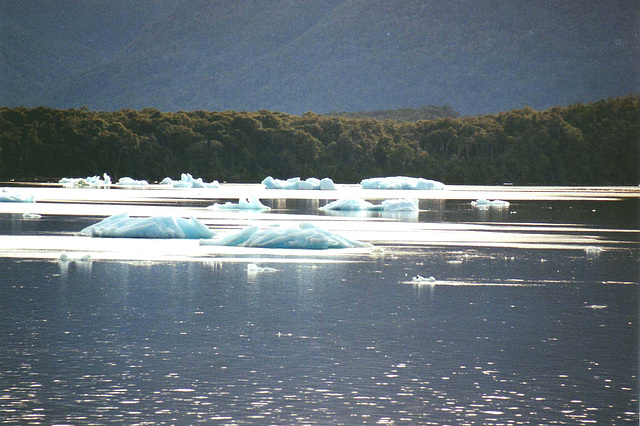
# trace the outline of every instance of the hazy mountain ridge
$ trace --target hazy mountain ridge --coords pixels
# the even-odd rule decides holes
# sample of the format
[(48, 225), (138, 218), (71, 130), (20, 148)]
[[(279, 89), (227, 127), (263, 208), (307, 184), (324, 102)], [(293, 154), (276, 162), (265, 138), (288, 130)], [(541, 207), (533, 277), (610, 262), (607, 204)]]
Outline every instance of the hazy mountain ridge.
[(153, 107), (163, 110), (249, 110), (268, 109), (294, 113), (393, 109), (447, 104), (464, 114), (490, 113), (527, 105), (538, 108), (593, 100), (640, 91), (637, 67), (640, 57), (638, 7), (631, 1), (502, 2), (461, 0), (450, 2), (400, 0), (391, 2), (344, 0), (322, 1), (166, 1), (110, 2), (65, 0), (43, 2), (4, 1), (1, 17), (0, 105), (44, 105), (63, 108), (84, 106), (100, 110)]

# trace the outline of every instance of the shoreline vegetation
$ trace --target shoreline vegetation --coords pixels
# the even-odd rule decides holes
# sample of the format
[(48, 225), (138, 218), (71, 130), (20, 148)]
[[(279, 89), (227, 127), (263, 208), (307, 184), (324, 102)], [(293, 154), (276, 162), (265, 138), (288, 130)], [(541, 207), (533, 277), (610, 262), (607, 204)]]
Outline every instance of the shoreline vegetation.
[(241, 183), (261, 181), (265, 176), (284, 178), (295, 176), (325, 176), (341, 183), (356, 183), (373, 176), (406, 176), (423, 177), (451, 184), (500, 184), (508, 182), (520, 185), (637, 185), (640, 181), (640, 95), (628, 96), (537, 111), (527, 107), (490, 115), (460, 117), (449, 107), (440, 107), (447, 113), (439, 118), (416, 120), (416, 109), (394, 110), (384, 114), (380, 111), (359, 114), (311, 113), (296, 115), (264, 110), (253, 112), (229, 111), (192, 111), (164, 112), (151, 108), (102, 112), (79, 109), (0, 107), (0, 180), (53, 181), (70, 176), (89, 176), (105, 172), (115, 178), (127, 176), (154, 181), (186, 171), (205, 179)]

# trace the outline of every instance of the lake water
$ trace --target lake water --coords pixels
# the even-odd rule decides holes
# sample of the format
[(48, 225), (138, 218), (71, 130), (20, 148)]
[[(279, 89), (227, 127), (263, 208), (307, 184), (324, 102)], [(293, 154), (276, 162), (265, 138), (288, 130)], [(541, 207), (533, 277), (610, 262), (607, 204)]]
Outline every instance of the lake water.
[[(81, 190), (28, 185), (12, 189), (36, 196), (36, 204), (0, 203), (0, 421), (4, 424), (301, 424), (324, 425), (394, 424), (638, 424), (638, 303), (640, 236), (639, 188), (565, 188), (453, 187), (448, 191), (368, 191), (342, 185), (337, 191), (275, 191), (252, 185), (227, 185), (211, 190)], [(251, 249), (200, 246), (197, 241), (102, 239), (77, 236), (77, 232), (103, 217), (124, 211), (139, 215), (166, 214), (197, 217), (221, 235), (251, 224), (310, 222), (351, 238), (373, 243), (374, 248), (323, 251)], [(420, 214), (324, 214), (317, 209), (335, 198), (377, 198), (420, 197)], [(206, 206), (253, 193), (274, 209), (265, 213), (209, 211)], [(468, 202), (483, 195), (511, 201), (509, 209), (477, 210)], [(24, 212), (42, 215), (39, 219), (22, 218)]]

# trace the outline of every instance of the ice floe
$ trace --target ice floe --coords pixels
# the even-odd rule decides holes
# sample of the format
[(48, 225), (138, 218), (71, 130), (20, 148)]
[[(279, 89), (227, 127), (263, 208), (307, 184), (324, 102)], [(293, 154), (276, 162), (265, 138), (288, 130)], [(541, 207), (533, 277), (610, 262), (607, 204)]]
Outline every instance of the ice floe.
[(26, 196), (10, 191), (4, 188), (0, 192), (0, 202), (6, 202), (29, 203), (34, 203), (34, 196)]
[(219, 188), (219, 182), (215, 180), (209, 183), (204, 182), (202, 178), (193, 178), (192, 174), (186, 173), (181, 173), (181, 180), (173, 180), (169, 177), (164, 178), (160, 183), (162, 185), (166, 185), (171, 186), (175, 188)]
[(320, 210), (327, 211), (375, 211), (396, 212), (400, 211), (404, 212), (408, 211), (413, 212), (419, 211), (418, 203), (418, 199), (396, 199), (384, 200), (381, 204), (377, 205), (361, 199), (341, 199), (329, 203), (322, 207), (320, 207)]
[(275, 179), (269, 176), (261, 182), (265, 187), (267, 189), (281, 189), (304, 190), (335, 190), (336, 188), (333, 181), (329, 178), (318, 179), (312, 177), (302, 181), (299, 177), (288, 178), (287, 180)]
[(217, 210), (252, 210), (256, 211), (261, 210), (270, 210), (270, 207), (263, 204), (261, 202), (258, 198), (253, 196), (251, 196), (244, 198), (240, 198), (238, 203), (227, 202), (223, 204), (216, 203), (208, 207), (208, 209)]
[(500, 200), (495, 200), (479, 199), (471, 202), (471, 205), (475, 207), (482, 208), (508, 208), (510, 204), (506, 201)]
[(372, 244), (348, 239), (339, 235), (315, 226), (311, 223), (303, 222), (297, 227), (286, 227), (274, 226), (262, 229), (257, 226), (250, 226), (239, 231), (218, 239), (200, 241), (200, 245), (232, 246), (243, 247), (274, 248), (299, 249), (331, 249), (365, 247), (371, 247)]
[(21, 215), (22, 220), (23, 219), (28, 220), (35, 220), (40, 219), (43, 217), (39, 214), (26, 212)]
[(360, 184), (362, 189), (376, 189), (399, 190), (445, 190), (446, 186), (441, 182), (420, 178), (401, 176), (396, 176), (394, 177), (379, 177), (366, 179), (362, 180)]
[(75, 187), (83, 187), (92, 188), (107, 187), (111, 185), (112, 183), (110, 176), (105, 172), (102, 177), (97, 176), (90, 176), (86, 178), (70, 178), (66, 177), (59, 180), (58, 184), (59, 183), (68, 188)]
[(79, 234), (94, 237), (129, 238), (174, 238), (197, 239), (206, 239), (211, 238), (216, 234), (196, 218), (192, 217), (188, 219), (171, 216), (141, 217), (129, 217), (129, 213), (122, 213), (122, 214), (111, 216), (105, 219), (100, 222), (83, 229)]
[(126, 186), (147, 186), (149, 185), (148, 181), (144, 180), (138, 180), (128, 177), (123, 177), (118, 180), (117, 185)]
[(435, 283), (436, 281), (436, 279), (432, 276), (428, 277), (424, 277), (419, 275), (416, 276), (412, 278), (412, 283), (421, 283), (419, 284), (426, 283)]

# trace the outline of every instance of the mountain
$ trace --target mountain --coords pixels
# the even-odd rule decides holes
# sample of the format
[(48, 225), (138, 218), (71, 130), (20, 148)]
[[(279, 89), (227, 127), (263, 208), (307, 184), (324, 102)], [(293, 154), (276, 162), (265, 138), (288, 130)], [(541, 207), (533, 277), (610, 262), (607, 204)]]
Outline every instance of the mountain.
[(0, 105), (47, 106), (61, 108), (86, 106), (96, 110), (155, 107), (161, 110), (274, 110), (292, 113), (416, 108), (425, 105), (448, 105), (463, 114), (485, 114), (527, 106), (539, 109), (640, 92), (640, 10), (635, 0), (568, 0), (564, 1), (490, 0), (367, 0), (109, 0), (1, 0), (0, 5)]

